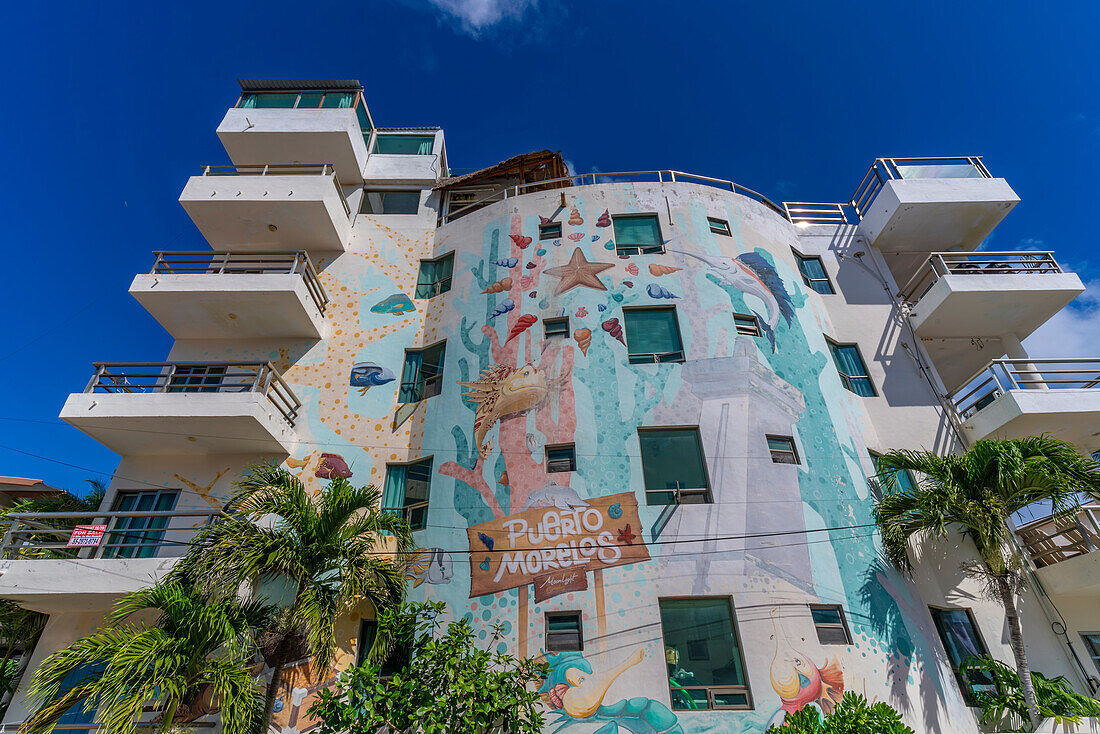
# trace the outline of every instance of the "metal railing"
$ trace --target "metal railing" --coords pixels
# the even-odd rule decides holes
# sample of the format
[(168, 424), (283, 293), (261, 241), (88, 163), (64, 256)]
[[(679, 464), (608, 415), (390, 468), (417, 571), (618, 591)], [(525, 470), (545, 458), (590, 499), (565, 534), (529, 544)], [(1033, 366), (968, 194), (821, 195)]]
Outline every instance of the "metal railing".
[(1026, 553), (1036, 567), (1040, 568), (1064, 561), (1077, 556), (1096, 551), (1100, 545), (1100, 504), (1082, 505), (1073, 515), (1053, 515), (1030, 522), (1017, 528), (1016, 533)]
[(331, 164), (263, 164), (235, 165), (208, 165), (202, 166), (203, 176), (251, 176), (316, 175), (330, 177), (347, 216), (351, 218), (352, 212), (350, 206), (344, 194), (339, 180), (334, 168)]
[(994, 360), (963, 383), (963, 387), (950, 396), (958, 413), (965, 419), (980, 411), (1008, 390), (1094, 389), (1100, 386), (1100, 359), (1075, 358), (1043, 359), (1028, 358), (1024, 359), (1002, 359)]
[[(192, 537), (202, 529), (218, 521), (223, 514), (219, 511), (103, 511), (99, 512), (59, 512), (13, 513), (6, 516), (7, 528), (0, 544), (0, 559), (66, 559), (179, 557), (185, 553)], [(93, 545), (69, 546), (75, 526), (101, 526), (102, 532), (99, 541)]]
[(271, 362), (152, 362), (148, 363), (96, 363), (95, 371), (84, 392), (89, 393), (239, 393), (252, 392), (265, 394), (284, 419), (293, 427), (302, 404)]
[(538, 181), (507, 187), (440, 216), (440, 224), (445, 224), (469, 210), (480, 208), (485, 202), (498, 201), (522, 195), (529, 189), (538, 188), (561, 188), (569, 186), (596, 185), (600, 179), (609, 179), (605, 183), (614, 183), (655, 180), (657, 182), (686, 182), (699, 183), (729, 190), (764, 204), (782, 217), (787, 218), (787, 214), (784, 209), (763, 195), (748, 188), (727, 180), (670, 170), (618, 172), (598, 172)]
[(783, 202), (783, 207), (787, 217), (792, 223), (819, 224), (849, 224), (849, 219), (843, 203), (795, 202)]
[(319, 310), (323, 315), (329, 299), (312, 262), (305, 251), (279, 252), (203, 252), (199, 251), (171, 252), (157, 251), (151, 273), (155, 275), (206, 274), (284, 274), (301, 275), (308, 292)]
[(982, 162), (982, 156), (958, 156), (951, 157), (879, 158), (874, 161), (853, 195), (850, 202), (861, 220), (887, 181), (899, 179), (942, 178), (993, 178)]
[[(1054, 258), (1052, 252), (1031, 252), (1007, 251), (1003, 252), (976, 252), (972, 253), (942, 252), (933, 253), (901, 290), (898, 295), (906, 301), (917, 302), (939, 278), (949, 275), (1051, 274), (1064, 272)], [(1030, 283), (1020, 283), (1026, 287)]]

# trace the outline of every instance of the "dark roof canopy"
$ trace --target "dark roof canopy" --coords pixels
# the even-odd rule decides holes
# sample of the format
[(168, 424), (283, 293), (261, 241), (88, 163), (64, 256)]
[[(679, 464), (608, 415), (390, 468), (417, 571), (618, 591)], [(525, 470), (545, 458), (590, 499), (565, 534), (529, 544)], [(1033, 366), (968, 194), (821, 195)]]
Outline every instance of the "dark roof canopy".
[(242, 92), (279, 91), (361, 91), (363, 87), (358, 80), (299, 80), (277, 79), (238, 79)]
[[(546, 167), (535, 176), (535, 180), (543, 180), (568, 176), (568, 172), (561, 155), (560, 151), (541, 150), (517, 155), (489, 167), (462, 175), (445, 178), (435, 185), (434, 189), (445, 189), (514, 172), (525, 178), (522, 174)], [(561, 185), (568, 185), (567, 181)]]

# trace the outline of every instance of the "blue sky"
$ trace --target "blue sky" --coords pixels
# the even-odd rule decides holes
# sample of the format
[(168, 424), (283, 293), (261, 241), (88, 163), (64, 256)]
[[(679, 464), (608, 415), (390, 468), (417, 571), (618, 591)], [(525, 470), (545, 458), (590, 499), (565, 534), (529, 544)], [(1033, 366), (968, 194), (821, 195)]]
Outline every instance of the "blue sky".
[(1100, 3), (960, 2), (885, 3), (569, 2), (558, 0), (415, 0), (306, 4), (273, 0), (263, 3), (17, 3), (8, 8), (0, 57), (6, 102), (0, 125), (7, 168), (0, 181), (9, 257), (0, 359), (5, 398), (0, 409), (0, 474), (42, 478), (51, 484), (80, 489), (85, 478), (113, 471), (118, 457), (55, 418), (68, 393), (83, 389), (94, 361), (156, 361), (166, 356), (170, 338), (126, 292), (133, 274), (149, 270), (152, 250), (207, 248), (176, 199), (200, 164), (228, 162), (213, 131), (237, 95), (236, 77), (359, 78), (378, 125), (440, 125), (445, 129), (451, 166), (473, 168), (533, 149), (560, 149), (579, 172), (670, 168), (734, 180), (778, 200), (846, 201), (875, 156), (982, 154), (993, 175), (1006, 177), (1023, 200), (988, 242), (989, 249), (1048, 248), (1090, 283), (1090, 291), (1028, 341), (1036, 356), (1095, 356), (1100, 339), (1100, 257), (1092, 253), (1096, 171), (1100, 166), (1100, 102), (1095, 91)]

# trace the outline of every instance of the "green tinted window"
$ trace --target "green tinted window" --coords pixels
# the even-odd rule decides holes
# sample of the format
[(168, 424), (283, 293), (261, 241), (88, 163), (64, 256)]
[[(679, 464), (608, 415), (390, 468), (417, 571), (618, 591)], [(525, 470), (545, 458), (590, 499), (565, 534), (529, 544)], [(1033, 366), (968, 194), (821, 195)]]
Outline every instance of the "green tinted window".
[(663, 599), (659, 601), (662, 633), (673, 709), (752, 708), (742, 654), (737, 639), (734, 617), (729, 598), (695, 598), (691, 599)]
[(858, 395), (865, 397), (875, 397), (875, 390), (857, 346), (853, 344), (842, 345), (829, 342), (830, 348), (836, 368), (846, 389)]
[(814, 256), (803, 256), (796, 253), (797, 262), (805, 284), (817, 292), (823, 294), (833, 294), (834, 290), (824, 268), (821, 258)]
[(418, 214), (421, 195), (419, 190), (414, 191), (400, 190), (364, 190), (360, 210), (361, 214), (381, 215), (398, 214)]
[(375, 141), (374, 153), (383, 154), (422, 155), (429, 155), (433, 153), (434, 135), (407, 135), (377, 134)]
[(646, 494), (647, 505), (666, 505), (676, 503), (676, 493), (668, 490), (686, 490), (680, 494), (680, 503), (702, 503), (711, 502), (702, 448), (697, 428), (683, 429), (640, 429), (638, 434)]
[(442, 389), (442, 380), (445, 355), (445, 341), (427, 348), (418, 350), (406, 350), (399, 395), (399, 402), (406, 403), (416, 402), (440, 394)]
[(663, 248), (657, 215), (622, 215), (613, 217), (613, 225), (616, 247), (616, 251), (626, 254), (653, 254), (663, 252)]
[(426, 525), (432, 466), (432, 459), (427, 459), (409, 464), (388, 464), (383, 500), (383, 509), (401, 515), (408, 523), (412, 530), (423, 529)]
[(442, 257), (432, 260), (421, 260), (415, 297), (419, 299), (431, 298), (448, 291), (451, 285), (454, 256), (452, 252)]
[(638, 308), (624, 309), (624, 319), (629, 363), (679, 362), (684, 360), (684, 356), (675, 308), (660, 307), (656, 308)]

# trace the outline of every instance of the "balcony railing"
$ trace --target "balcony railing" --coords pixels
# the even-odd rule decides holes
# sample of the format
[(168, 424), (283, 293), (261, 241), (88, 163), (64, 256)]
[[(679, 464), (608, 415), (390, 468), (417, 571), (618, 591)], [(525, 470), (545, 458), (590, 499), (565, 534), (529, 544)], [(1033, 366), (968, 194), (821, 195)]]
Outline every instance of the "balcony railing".
[(1086, 553), (1095, 552), (1100, 546), (1100, 503), (1081, 506), (1076, 513), (1068, 516), (1050, 516), (1033, 521), (1019, 527), (1016, 532), (1028, 556), (1037, 568), (1052, 565)]
[[(1008, 252), (945, 253), (933, 253), (926, 262), (900, 291), (899, 296), (908, 302), (917, 302), (940, 277), (948, 275), (962, 275), (1051, 274), (1064, 272), (1055, 260), (1052, 252)], [(1026, 282), (1020, 285), (1026, 287)]]
[[(221, 515), (219, 511), (107, 511), (103, 512), (65, 512), (11, 513), (4, 518), (7, 525), (0, 550), (0, 559), (126, 559), (183, 556), (192, 537), (202, 528), (217, 522)], [(93, 526), (92, 541), (98, 536), (98, 542), (87, 541), (85, 545), (69, 545), (76, 526)]]
[(202, 167), (202, 176), (261, 176), (310, 175), (327, 177), (331, 179), (344, 209), (346, 216), (351, 217), (351, 210), (333, 166), (329, 164), (258, 164), (254, 165), (206, 165)]
[(595, 185), (602, 179), (607, 183), (616, 183), (640, 181), (673, 182), (691, 182), (728, 190), (762, 203), (784, 218), (788, 218), (787, 211), (763, 195), (748, 188), (727, 180), (669, 170), (654, 171), (612, 172), (587, 173), (574, 176), (530, 182), (495, 191), (475, 201), (440, 216), (440, 224), (446, 224), (452, 220), (489, 203), (529, 193), (531, 189), (539, 191), (549, 188), (561, 188), (570, 186)]
[(988, 405), (1007, 390), (1094, 389), (1100, 386), (1100, 359), (1073, 358), (1057, 359), (1030, 359), (996, 359), (965, 382), (962, 387), (951, 396), (957, 411), (965, 420)]
[(264, 394), (288, 423), (293, 426), (302, 405), (276, 368), (269, 362), (223, 362), (201, 363), (165, 362), (161, 363), (103, 363), (94, 365), (96, 370), (84, 393), (246, 393), (251, 392)]
[(234, 274), (284, 274), (301, 275), (312, 300), (323, 315), (329, 299), (311, 260), (306, 252), (208, 252), (196, 251), (192, 252), (154, 252), (155, 260), (151, 273), (155, 275)]

